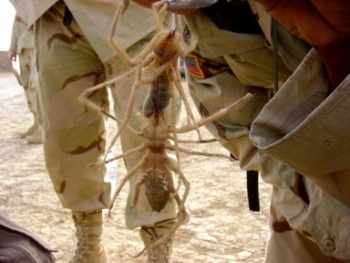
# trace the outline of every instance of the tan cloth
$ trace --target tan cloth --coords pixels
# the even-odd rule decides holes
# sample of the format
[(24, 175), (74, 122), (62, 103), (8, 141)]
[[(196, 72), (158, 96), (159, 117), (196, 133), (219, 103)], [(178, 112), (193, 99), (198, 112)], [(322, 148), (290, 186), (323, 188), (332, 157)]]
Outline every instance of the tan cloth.
[[(189, 87), (196, 105), (202, 114), (211, 114), (223, 107), (241, 98), (248, 93), (252, 93), (252, 98), (230, 112), (223, 118), (207, 127), (233, 155), (239, 162), (241, 168), (245, 170), (259, 170), (263, 181), (273, 185), (271, 205), (271, 235), (268, 242), (266, 262), (271, 263), (287, 262), (292, 263), (346, 262), (350, 260), (350, 212), (348, 208), (329, 196), (309, 178), (296, 175), (295, 170), (282, 162), (268, 155), (273, 149), (261, 147), (269, 145), (270, 138), (278, 138), (281, 132), (294, 122), (303, 119), (304, 115), (283, 114), (283, 109), (293, 101), (301, 101), (304, 92), (309, 100), (324, 99), (324, 87), (318, 90), (319, 96), (314, 97), (309, 88), (311, 82), (321, 81), (326, 87), (328, 83), (322, 75), (313, 78), (313, 72), (319, 70), (319, 63), (298, 68), (304, 79), (309, 79), (308, 83), (298, 82), (299, 91), (291, 85), (289, 96), (281, 95), (286, 87), (284, 85), (266, 108), (265, 105), (268, 101), (268, 90), (273, 87), (273, 57), (270, 36), (236, 33), (219, 29), (203, 12), (199, 11), (183, 19), (180, 26), (189, 51), (197, 55), (204, 72), (210, 72), (203, 78), (188, 74)], [(288, 83), (291, 75), (308, 52), (308, 47), (279, 26), (279, 81)], [(253, 141), (259, 133), (258, 149), (250, 140), (251, 124), (260, 124), (259, 128), (252, 126)], [(265, 34), (269, 34), (269, 19), (265, 18), (260, 22)], [(298, 105), (298, 113), (312, 107), (311, 100), (309, 105)], [(268, 122), (278, 127), (267, 132), (263, 129)], [(261, 117), (261, 122), (253, 122), (257, 116)], [(258, 12), (254, 17), (267, 17)], [(283, 120), (275, 118), (280, 115), (285, 115)], [(288, 152), (279, 151), (283, 154), (288, 157)], [(345, 182), (345, 188), (350, 185)], [(308, 157), (304, 155), (306, 163)]]
[(34, 38), (33, 32), (30, 28), (29, 30), (28, 27), (20, 17), (16, 16), (14, 20), (12, 29), (11, 38), (10, 51), (15, 51), (18, 56), (19, 65), (20, 69), (20, 82), (24, 90), (28, 107), (33, 114), (34, 120), (34, 125), (38, 126), (41, 121), (38, 105), (37, 98), (37, 92), (39, 84), (38, 76), (35, 59)]
[[(319, 249), (316, 243), (307, 238), (299, 232), (295, 230), (280, 233), (271, 231), (270, 235), (268, 239), (266, 251), (266, 256), (265, 263), (280, 263), (284, 262), (293, 263), (305, 262), (306, 263), (338, 263), (345, 262), (336, 259), (333, 257), (326, 257)], [(331, 241), (328, 245), (332, 246)]]
[[(281, 161), (306, 176), (305, 181), (310, 202), (299, 214), (287, 219), (292, 227), (299, 230), (308, 232), (316, 241), (324, 254), (336, 257), (345, 261), (350, 261), (350, 220), (349, 197), (350, 183), (348, 173), (348, 122), (345, 114), (348, 103), (348, 78), (328, 97), (328, 91), (329, 83), (324, 72), (322, 61), (313, 49), (300, 66), (271, 101), (266, 106), (252, 124), (251, 137), (262, 153), (269, 155)], [(344, 169), (338, 173), (343, 177), (335, 178), (332, 173)]]
[[(118, 5), (123, 2), (120, 0), (116, 1), (102, 0), (98, 1), (92, 0), (60, 0), (68, 6), (77, 22), (95, 50), (103, 62), (107, 61), (116, 55), (114, 50), (108, 41), (111, 30), (112, 22), (115, 16)], [(128, 48), (148, 35), (155, 30), (155, 25), (151, 10), (141, 7), (131, 1), (127, 11), (125, 12), (117, 29), (116, 38), (123, 48)], [(53, 5), (59, 0), (11, 0), (16, 10), (18, 16), (30, 26)]]
[[(66, 6), (65, 2), (59, 1), (52, 6), (37, 19), (33, 26), (37, 51), (40, 85), (39, 100), (43, 115), (44, 144), (45, 160), (51, 181), (63, 207), (76, 211), (88, 211), (109, 208), (111, 197), (111, 183), (105, 180), (105, 166), (101, 164), (90, 168), (90, 164), (99, 162), (104, 158), (106, 147), (106, 129), (105, 124), (106, 118), (99, 112), (84, 105), (78, 101), (78, 97), (87, 89), (124, 73), (131, 68), (116, 56), (105, 61), (101, 58), (105, 56), (104, 47), (109, 44), (109, 38), (104, 35), (111, 26), (112, 19), (108, 20), (100, 12), (108, 10), (110, 19), (116, 11), (116, 5), (107, 0), (104, 7), (102, 1), (84, 1), (80, 10), (85, 10), (87, 17), (97, 17), (101, 15), (96, 24), (88, 23), (82, 27), (77, 4), (82, 1), (68, 1), (73, 14), (73, 20), (69, 26), (62, 24)], [(130, 201), (132, 197), (137, 175), (130, 182), (130, 193), (126, 210), (126, 223), (128, 228), (134, 228), (140, 226), (152, 226), (161, 221), (176, 218), (176, 202), (169, 202), (161, 212), (154, 212), (149, 205), (142, 188), (136, 207), (131, 209)], [(131, 75), (110, 86), (114, 102), (115, 115), (120, 120), (124, 120), (132, 85), (135, 81), (136, 75)], [(151, 28), (144, 29), (147, 23), (134, 28), (130, 25), (130, 30), (137, 36), (134, 42), (129, 38), (125, 38), (130, 46), (127, 51), (131, 57), (135, 57), (154, 35), (153, 24)], [(144, 120), (137, 114), (142, 110), (142, 106), (148, 90), (148, 86), (141, 86), (138, 92), (134, 107), (134, 111), (129, 124), (135, 131), (143, 128)], [(120, 136), (123, 152), (141, 145), (146, 140), (127, 128)], [(107, 89), (103, 88), (93, 93), (89, 99), (107, 111), (109, 108), (109, 99), (107, 95)], [(126, 166), (129, 172), (139, 162), (144, 155), (144, 151), (125, 158)], [(132, 5), (125, 15), (131, 19), (138, 16), (139, 10), (142, 18), (144, 9), (138, 6), (137, 10), (132, 10)], [(93, 45), (97, 39), (92, 38), (92, 31), (99, 38), (100, 46)], [(91, 8), (97, 4), (102, 6), (93, 11)], [(105, 24), (103, 29), (98, 27), (102, 20)], [(127, 30), (129, 25), (123, 24), (121, 28)], [(176, 97), (177, 103), (177, 112), (181, 104)], [(41, 4), (35, 1), (30, 1), (36, 4)], [(144, 39), (137, 39), (142, 35)], [(114, 135), (116, 131), (109, 131)], [(89, 27), (89, 31), (84, 31)]]
[[(35, 52), (33, 48), (24, 48), (18, 56), (19, 58), (20, 74), (22, 86), (24, 90), (28, 107), (33, 114), (35, 123), (39, 124), (41, 119), (38, 106), (37, 97), (37, 92), (39, 84), (37, 68), (35, 63), (36, 59), (35, 56)], [(32, 38), (34, 38), (32, 33), (31, 32)]]
[[(252, 126), (252, 139), (262, 151), (282, 161), (301, 173), (315, 180), (323, 189), (350, 208), (350, 181), (349, 164), (350, 152), (349, 146), (350, 142), (350, 124), (347, 116), (349, 95), (350, 77), (347, 77), (328, 97), (329, 85), (322, 62), (314, 49), (283, 88), (269, 103), (261, 113)], [(338, 177), (334, 176), (337, 171)]]
[(19, 54), (21, 53), (22, 49), (33, 49), (34, 47), (34, 40), (32, 32), (29, 30), (27, 25), (20, 17), (16, 16), (13, 23), (11, 37), (10, 49), (8, 50), (15, 51)]

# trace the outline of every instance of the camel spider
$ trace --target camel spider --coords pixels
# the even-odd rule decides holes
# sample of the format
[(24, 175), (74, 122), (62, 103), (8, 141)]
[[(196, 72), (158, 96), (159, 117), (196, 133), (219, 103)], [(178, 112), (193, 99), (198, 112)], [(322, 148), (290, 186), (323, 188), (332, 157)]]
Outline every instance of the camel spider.
[[(144, 156), (139, 163), (135, 165), (121, 181), (112, 199), (110, 212), (115, 200), (127, 181), (136, 175), (135, 193), (132, 200), (132, 207), (136, 206), (141, 187), (144, 186), (147, 199), (153, 211), (160, 212), (168, 202), (176, 201), (178, 208), (177, 221), (172, 230), (166, 235), (152, 243), (147, 248), (154, 247), (161, 243), (175, 233), (187, 216), (185, 205), (190, 188), (190, 183), (182, 172), (180, 166), (180, 152), (207, 156), (224, 157), (230, 159), (228, 155), (204, 153), (181, 147), (177, 135), (183, 133), (196, 130), (200, 127), (216, 120), (241, 103), (250, 98), (249, 94), (238, 101), (220, 110), (216, 113), (197, 122), (193, 114), (181, 83), (177, 66), (178, 58), (186, 53), (181, 45), (181, 36), (174, 30), (162, 30), (162, 24), (167, 5), (167, 1), (161, 1), (153, 4), (153, 10), (156, 21), (158, 32), (145, 48), (134, 58), (129, 57), (113, 38), (119, 19), (125, 9), (125, 5), (121, 4), (114, 21), (110, 40), (117, 53), (123, 61), (132, 67), (129, 71), (122, 75), (86, 90), (80, 97), (81, 101), (110, 117), (117, 120), (88, 99), (89, 95), (99, 89), (117, 82), (126, 77), (135, 74), (137, 78), (132, 88), (124, 120), (119, 120), (120, 124), (117, 133), (113, 138), (110, 147), (111, 148), (126, 127), (146, 139), (145, 143), (138, 147), (123, 153), (110, 160), (104, 160), (105, 163), (144, 151)], [(138, 88), (145, 84), (151, 84), (151, 88), (144, 104), (143, 114), (147, 122), (140, 132), (133, 131), (128, 125), (130, 120)], [(182, 99), (189, 118), (186, 126), (176, 127), (176, 110), (171, 110), (170, 124), (163, 111), (170, 104), (170, 98), (174, 97), (175, 88)], [(180, 198), (179, 191), (182, 182), (185, 190)], [(175, 100), (171, 100), (171, 109), (175, 109)], [(168, 155), (170, 151), (175, 153), (176, 159)], [(174, 176), (178, 176), (178, 185), (174, 181)], [(199, 131), (199, 142), (204, 142), (200, 137)], [(137, 255), (141, 254), (146, 248)]]

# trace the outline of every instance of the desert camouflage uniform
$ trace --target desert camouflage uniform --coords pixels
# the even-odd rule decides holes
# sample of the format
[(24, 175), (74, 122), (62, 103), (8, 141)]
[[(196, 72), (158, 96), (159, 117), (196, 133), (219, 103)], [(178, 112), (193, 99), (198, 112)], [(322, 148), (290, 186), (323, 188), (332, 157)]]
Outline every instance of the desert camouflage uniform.
[[(18, 15), (30, 25), (34, 24), (37, 53), (37, 64), (39, 72), (41, 90), (40, 99), (43, 115), (45, 161), (54, 188), (63, 206), (73, 211), (100, 211), (109, 207), (111, 199), (111, 184), (104, 180), (105, 172), (105, 165), (87, 166), (102, 160), (105, 154), (106, 142), (105, 117), (100, 113), (80, 103), (77, 98), (87, 89), (126, 72), (130, 67), (119, 58), (109, 41), (112, 23), (119, 1), (81, 1), (77, 0), (57, 1), (19, 1), (13, 0)], [(151, 11), (131, 2), (121, 19), (115, 38), (132, 58), (144, 47), (153, 36), (156, 29)], [(135, 182), (132, 180), (125, 212), (127, 227), (131, 229), (142, 226), (157, 226), (163, 222), (168, 226), (173, 224), (176, 213), (176, 202), (169, 202), (160, 213), (152, 211), (142, 188), (136, 207), (132, 208), (130, 204)], [(120, 120), (124, 119), (131, 89), (136, 76), (130, 76), (111, 86), (115, 115)], [(149, 86), (139, 88), (130, 125), (136, 131), (146, 123), (135, 113), (140, 112)], [(128, 128), (120, 135), (123, 152), (139, 146), (144, 142), (143, 138), (133, 133)], [(109, 108), (107, 89), (102, 89), (95, 92), (89, 98), (96, 104), (105, 109)], [(138, 153), (124, 159), (128, 171), (143, 158), (143, 153)], [(66, 19), (68, 7), (73, 17)], [(180, 101), (176, 98), (179, 110)]]
[[(273, 45), (271, 30), (271, 18), (253, 1), (231, 1), (231, 8), (227, 6), (218, 10), (221, 16), (216, 15), (214, 6), (198, 11), (181, 19), (181, 28), (189, 54), (184, 58), (186, 66), (190, 92), (201, 114), (205, 116), (211, 114), (250, 93), (253, 97), (233, 110), (223, 118), (207, 127), (231, 153), (239, 162), (241, 168), (245, 170), (259, 170), (264, 181), (273, 185), (273, 191), (271, 203), (270, 232), (267, 246), (266, 263), (289, 263), (350, 262), (350, 232), (349, 181), (344, 178), (346, 192), (333, 191), (334, 182), (326, 177), (329, 173), (348, 167), (349, 145), (347, 143), (349, 122), (346, 118), (347, 101), (348, 94), (344, 91), (349, 85), (348, 78), (335, 90), (346, 97), (327, 117), (322, 118), (326, 107), (335, 105), (335, 101), (340, 100), (341, 95), (328, 96), (329, 82), (325, 76), (321, 61), (314, 50), (307, 55), (309, 48), (278, 25), (279, 75), (280, 90), (270, 101), (270, 95), (274, 85), (274, 74)], [(341, 114), (343, 123), (342, 132), (334, 131), (341, 122), (335, 121)], [(329, 129), (343, 137), (345, 144), (329, 133)], [(250, 24), (254, 17), (258, 19), (259, 26)], [(328, 99), (330, 103), (324, 107), (316, 108)], [(294, 134), (302, 138), (294, 140)], [(247, 8), (254, 11), (248, 15)], [(309, 124), (318, 119), (314, 126)], [(223, 13), (227, 11), (226, 21)]]
[(37, 100), (37, 96), (38, 82), (37, 71), (35, 63), (34, 36), (32, 30), (28, 29), (28, 27), (24, 21), (20, 17), (16, 16), (13, 23), (11, 38), (10, 51), (15, 51), (18, 56), (20, 72), (20, 83), (24, 90), (28, 107), (30, 111), (33, 115), (34, 121), (32, 128), (34, 133), (38, 128), (41, 120)]

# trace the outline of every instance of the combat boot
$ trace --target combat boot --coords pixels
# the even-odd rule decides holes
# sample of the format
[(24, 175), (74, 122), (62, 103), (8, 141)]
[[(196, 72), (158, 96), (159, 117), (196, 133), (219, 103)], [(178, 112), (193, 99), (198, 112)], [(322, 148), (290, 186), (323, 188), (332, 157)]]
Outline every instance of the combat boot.
[(76, 230), (77, 245), (74, 256), (70, 263), (108, 263), (107, 256), (104, 247), (102, 243), (101, 238), (103, 231), (103, 215), (101, 210), (97, 211), (85, 212), (79, 212), (73, 211), (73, 219), (75, 224)]
[(33, 134), (26, 137), (26, 139), (27, 143), (32, 144), (38, 144), (42, 143), (43, 139), (42, 141), (42, 132), (40, 128), (38, 128)]
[(154, 247), (147, 247), (151, 244), (165, 235), (171, 230), (174, 225), (176, 221), (174, 220), (166, 220), (155, 225), (155, 227), (142, 227), (140, 231), (140, 235), (146, 247), (147, 259), (145, 263), (171, 263), (171, 256), (173, 239), (174, 235), (173, 234), (163, 242)]
[(36, 122), (34, 122), (30, 128), (27, 128), (29, 129), (25, 132), (19, 134), (20, 138), (24, 138), (28, 136), (33, 135), (38, 129), (39, 128)]

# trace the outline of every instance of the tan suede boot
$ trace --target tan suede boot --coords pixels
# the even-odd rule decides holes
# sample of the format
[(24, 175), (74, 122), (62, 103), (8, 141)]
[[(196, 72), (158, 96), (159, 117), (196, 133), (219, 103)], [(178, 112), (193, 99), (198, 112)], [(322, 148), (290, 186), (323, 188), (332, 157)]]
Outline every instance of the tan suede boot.
[(20, 138), (24, 138), (28, 136), (33, 135), (38, 129), (39, 128), (36, 122), (34, 122), (30, 128), (27, 128), (29, 129), (25, 132), (19, 134)]
[[(172, 235), (162, 243), (154, 247), (147, 248), (146, 253), (147, 251), (147, 259), (145, 263), (171, 263), (171, 257), (173, 238), (174, 235)], [(157, 240), (167, 234), (172, 228), (176, 221), (174, 220), (167, 220), (156, 224), (156, 227), (141, 227), (140, 234), (142, 239), (146, 247), (153, 242)]]
[(38, 144), (42, 143), (43, 139), (42, 141), (42, 132), (40, 128), (38, 128), (33, 134), (26, 137), (25, 140), (26, 138), (27, 143), (32, 144)]
[(77, 245), (74, 257), (69, 263), (108, 263), (108, 259), (101, 240), (101, 236), (103, 232), (103, 217), (102, 212), (100, 209), (99, 211), (83, 212), (79, 212), (73, 211), (73, 221), (74, 219), (76, 229)]

